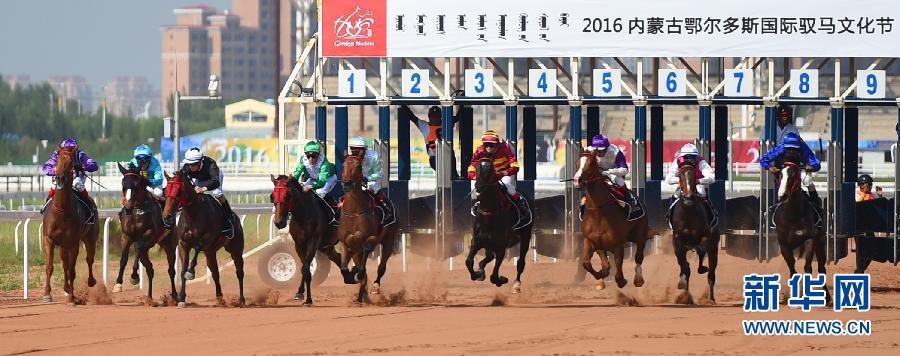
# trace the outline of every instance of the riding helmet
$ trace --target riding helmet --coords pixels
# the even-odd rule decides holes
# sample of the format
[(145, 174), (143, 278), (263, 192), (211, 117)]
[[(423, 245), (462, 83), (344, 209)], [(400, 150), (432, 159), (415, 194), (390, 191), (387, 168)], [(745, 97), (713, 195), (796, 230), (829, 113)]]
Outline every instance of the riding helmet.
[(867, 183), (869, 184), (873, 183), (873, 179), (870, 175), (866, 174), (863, 174), (858, 178), (857, 183), (860, 187)]

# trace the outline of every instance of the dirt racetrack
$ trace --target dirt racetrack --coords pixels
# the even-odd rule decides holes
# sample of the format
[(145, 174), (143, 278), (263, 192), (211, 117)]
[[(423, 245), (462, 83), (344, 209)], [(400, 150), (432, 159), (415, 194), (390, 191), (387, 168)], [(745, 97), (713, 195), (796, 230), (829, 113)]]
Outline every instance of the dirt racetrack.
[[(140, 300), (141, 291), (126, 287), (126, 291), (103, 299), (102, 287), (89, 293), (87, 305), (38, 304), (39, 290), (30, 301), (17, 301), (15, 295), (5, 295), (0, 308), (0, 354), (98, 354), (116, 352), (131, 354), (408, 354), (412, 355), (453, 354), (598, 354), (602, 352), (645, 354), (895, 354), (900, 344), (900, 278), (894, 266), (874, 262), (869, 271), (873, 277), (873, 307), (870, 312), (818, 310), (806, 313), (783, 306), (777, 313), (743, 313), (741, 279), (745, 273), (787, 272), (780, 258), (766, 264), (732, 258), (721, 253), (716, 305), (705, 301), (706, 277), (694, 274), (691, 283), (694, 305), (676, 305), (676, 264), (672, 256), (652, 255), (645, 260), (646, 285), (638, 290), (630, 285), (634, 265), (628, 264), (625, 269), (629, 285), (620, 293), (611, 282), (605, 290), (596, 290), (592, 281), (573, 284), (576, 266), (571, 262), (529, 264), (526, 268), (522, 295), (511, 295), (509, 285), (499, 288), (484, 282), (470, 282), (461, 260), (455, 259), (454, 271), (447, 271), (447, 263), (432, 262), (428, 272), (425, 259), (410, 257), (410, 272), (402, 273), (399, 258), (393, 258), (384, 281), (384, 295), (373, 296), (373, 304), (360, 306), (351, 303), (356, 287), (343, 285), (336, 270), (322, 286), (313, 289), (315, 306), (306, 308), (291, 300), (294, 290), (275, 291), (259, 283), (253, 258), (248, 260), (246, 292), (250, 306), (241, 309), (228, 306), (237, 293), (233, 269), (222, 272), (226, 305), (216, 306), (213, 286), (200, 283), (188, 287), (189, 308), (151, 307)], [(740, 325), (743, 319), (870, 319), (872, 323), (872, 336), (744, 336)], [(169, 291), (168, 282), (157, 272), (154, 305)], [(836, 267), (829, 264), (829, 272), (852, 272), (852, 254)], [(505, 263), (502, 274), (514, 278), (513, 264)], [(60, 289), (54, 290), (54, 300), (64, 300)], [(690, 254), (692, 269), (696, 270), (696, 255)], [(84, 284), (81, 272), (77, 286)]]

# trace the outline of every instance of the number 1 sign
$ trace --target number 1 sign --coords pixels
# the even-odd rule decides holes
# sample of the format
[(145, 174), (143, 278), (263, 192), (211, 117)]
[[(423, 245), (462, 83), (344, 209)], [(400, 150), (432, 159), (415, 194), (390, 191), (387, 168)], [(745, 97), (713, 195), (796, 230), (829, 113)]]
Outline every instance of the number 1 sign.
[(341, 97), (357, 98), (364, 97), (366, 93), (366, 89), (365, 85), (366, 81), (366, 74), (365, 70), (352, 70), (340, 69), (338, 75), (338, 95)]

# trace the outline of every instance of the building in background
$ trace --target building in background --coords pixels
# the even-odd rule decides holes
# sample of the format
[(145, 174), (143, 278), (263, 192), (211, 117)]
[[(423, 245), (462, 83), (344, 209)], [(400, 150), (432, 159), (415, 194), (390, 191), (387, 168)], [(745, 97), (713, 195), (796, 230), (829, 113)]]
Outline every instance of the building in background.
[[(224, 98), (274, 98), (280, 85), (290, 73), (296, 54), (296, 14), (291, 0), (234, 0), (233, 10), (220, 12), (209, 6), (198, 6), (174, 9), (176, 24), (162, 27), (162, 76), (161, 103), (167, 107), (169, 99), (176, 88), (183, 95), (202, 95), (206, 93), (209, 76), (214, 73), (221, 79), (221, 93)], [(279, 57), (282, 63), (280, 70), (275, 63)], [(276, 14), (280, 20), (280, 26), (276, 29)]]
[(103, 95), (107, 100), (107, 109), (110, 114), (117, 116), (131, 116), (137, 118), (145, 118), (159, 115), (161, 111), (160, 99), (156, 88), (144, 76), (120, 76), (108, 82), (104, 87)]
[(0, 78), (14, 89), (18, 88), (22, 88), (27, 86), (31, 84), (31, 79), (29, 75), (19, 74), (0, 74)]
[(61, 75), (49, 77), (48, 82), (58, 96), (58, 104), (61, 111), (66, 109), (64, 103), (70, 100), (75, 100), (79, 106), (79, 110), (91, 111), (100, 103), (95, 98), (92, 88), (88, 83), (84, 77), (77, 75)]
[(260, 128), (270, 130), (274, 125), (276, 120), (275, 115), (275, 106), (272, 104), (252, 99), (245, 99), (245, 100), (230, 104), (225, 106), (225, 122), (226, 128), (244, 129), (255, 128)]

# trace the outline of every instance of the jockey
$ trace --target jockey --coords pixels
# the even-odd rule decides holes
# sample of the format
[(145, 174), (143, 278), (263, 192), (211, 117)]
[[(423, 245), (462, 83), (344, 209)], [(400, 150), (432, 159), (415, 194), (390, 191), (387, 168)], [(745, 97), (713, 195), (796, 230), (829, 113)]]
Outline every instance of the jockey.
[(859, 190), (857, 193), (856, 201), (858, 202), (870, 200), (876, 199), (872, 192), (873, 184), (873, 180), (871, 176), (867, 174), (863, 174), (858, 178), (857, 183)]
[[(665, 181), (670, 185), (677, 185), (681, 182), (678, 175), (680, 167), (687, 165), (693, 165), (697, 179), (696, 192), (703, 202), (712, 221), (714, 212), (706, 193), (706, 187), (714, 182), (715, 178), (714, 170), (700, 154), (696, 146), (692, 143), (688, 143), (683, 146), (677, 154), (675, 159), (670, 166)], [(677, 188), (673, 198), (680, 198), (682, 193), (680, 188)]]
[(793, 111), (791, 107), (783, 104), (778, 107), (778, 119), (777, 136), (776, 144), (782, 144), (784, 140), (784, 136), (788, 133), (792, 132), (797, 134), (799, 137), (799, 131), (793, 123)]
[[(624, 177), (628, 174), (628, 168), (624, 154), (616, 145), (610, 145), (608, 138), (601, 134), (593, 137), (590, 146), (588, 146), (588, 150), (593, 152), (603, 174), (623, 193), (627, 189)], [(582, 171), (578, 170), (573, 178), (575, 182), (579, 181)]]
[[(816, 172), (820, 170), (821, 166), (820, 162), (813, 152), (797, 133), (789, 132), (784, 137), (784, 141), (773, 148), (760, 158), (760, 167), (774, 174), (779, 171), (777, 166), (778, 162), (782, 162), (786, 153), (793, 153), (800, 157), (801, 162), (796, 162), (804, 167), (804, 173), (811, 172)], [(802, 185), (807, 187), (811, 200), (815, 206), (819, 207), (821, 202), (817, 193), (813, 182), (812, 175), (808, 174), (803, 174), (802, 181)]]
[[(73, 187), (78, 193), (77, 195), (92, 211), (97, 209), (96, 205), (89, 196), (85, 186), (85, 182), (87, 178), (86, 172), (95, 172), (100, 168), (95, 160), (82, 151), (78, 149), (75, 155), (75, 176), (73, 182)], [(56, 176), (56, 168), (58, 153), (56, 149), (51, 156), (44, 164), (42, 168), (43, 173), (48, 176)], [(73, 138), (66, 138), (60, 143), (59, 147), (63, 148), (72, 147), (78, 147), (77, 141)], [(54, 195), (57, 187), (54, 182), (49, 192), (44, 206), (41, 211), (42, 215)], [(94, 224), (95, 219), (92, 213), (86, 224)]]
[(383, 164), (376, 151), (367, 149), (367, 145), (365, 139), (359, 135), (350, 140), (349, 145), (351, 155), (358, 157), (362, 160), (362, 172), (367, 184), (367, 189), (375, 198), (376, 202), (382, 209), (385, 215), (383, 219), (385, 227), (395, 222), (393, 205), (390, 201), (381, 186), (381, 181), (383, 174)]
[(206, 194), (216, 198), (222, 207), (222, 213), (226, 223), (223, 232), (230, 232), (228, 236), (230, 240), (234, 235), (234, 228), (233, 213), (222, 189), (222, 183), (224, 177), (215, 160), (202, 154), (201, 149), (197, 147), (193, 147), (186, 151), (182, 164), (181, 173), (190, 178), (195, 186), (195, 191), (199, 194)]
[(164, 185), (164, 176), (159, 161), (151, 155), (153, 155), (151, 148), (146, 145), (140, 145), (134, 150), (133, 157), (130, 161), (131, 166), (139, 169), (141, 175), (148, 180), (150, 184), (147, 188), (157, 200), (165, 200), (163, 189)]
[(472, 157), (468, 171), (468, 178), (474, 181), (476, 178), (476, 166), (482, 158), (492, 158), (495, 171), (500, 177), (500, 181), (517, 207), (521, 216), (520, 221), (531, 221), (531, 216), (526, 202), (516, 190), (516, 175), (519, 169), (519, 165), (514, 154), (508, 145), (500, 142), (499, 135), (495, 132), (491, 130), (487, 130), (483, 135), (482, 140), (482, 145), (476, 149)]
[(337, 181), (334, 165), (328, 161), (321, 143), (311, 139), (304, 147), (304, 156), (293, 172), (292, 176), (300, 182), (304, 191), (314, 190), (319, 197), (324, 198), (334, 187)]
[[(426, 142), (426, 152), (429, 157), (429, 163), (432, 169), (436, 169), (436, 141), (441, 138), (442, 130), (442, 112), (440, 107), (436, 106), (430, 106), (428, 113), (428, 121), (422, 120), (415, 116), (407, 106), (403, 105), (398, 110), (405, 112), (411, 123), (418, 128)], [(458, 179), (455, 155), (451, 149), (451, 155), (452, 179)], [(461, 109), (458, 108), (457, 115), (453, 117), (453, 122), (454, 126), (459, 121)]]

